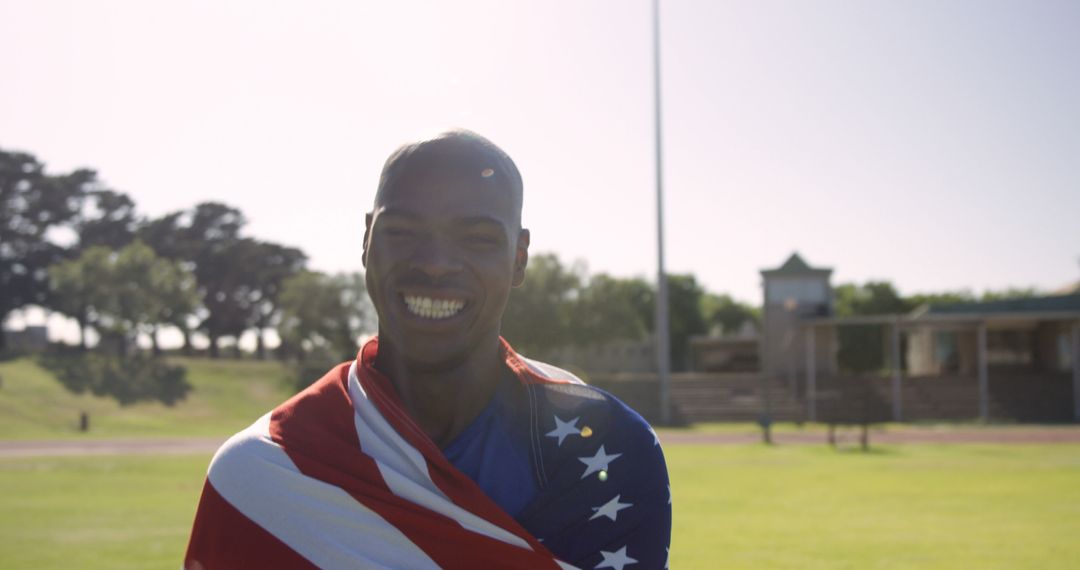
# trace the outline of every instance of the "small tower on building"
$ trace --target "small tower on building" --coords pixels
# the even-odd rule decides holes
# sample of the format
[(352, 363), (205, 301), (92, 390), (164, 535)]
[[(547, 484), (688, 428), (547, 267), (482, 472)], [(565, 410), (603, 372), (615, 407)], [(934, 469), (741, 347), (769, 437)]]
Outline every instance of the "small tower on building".
[[(805, 372), (807, 359), (807, 344), (806, 331), (799, 325), (799, 321), (813, 317), (828, 317), (833, 315), (833, 299), (830, 281), (832, 270), (827, 268), (814, 268), (807, 264), (797, 253), (793, 253), (779, 268), (762, 270), (764, 296), (763, 305), (763, 327), (761, 341), (762, 373), (772, 376), (799, 375)], [(835, 344), (831, 336), (820, 330), (813, 344), (815, 368), (821, 373), (832, 373), (835, 366), (832, 355)]]

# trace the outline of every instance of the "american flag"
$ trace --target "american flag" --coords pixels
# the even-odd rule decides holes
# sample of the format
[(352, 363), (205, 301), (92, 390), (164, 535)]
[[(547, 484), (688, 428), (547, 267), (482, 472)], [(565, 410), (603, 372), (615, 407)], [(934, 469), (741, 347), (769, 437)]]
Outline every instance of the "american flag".
[(185, 559), (185, 569), (241, 568), (611, 568), (616, 570), (666, 568), (671, 526), (670, 488), (659, 440), (642, 418), (604, 391), (585, 385), (563, 370), (519, 356), (503, 341), (503, 355), (520, 382), (520, 420), (530, 435), (531, 457), (539, 492), (515, 518), (503, 511), (476, 483), (452, 465), (406, 412), (391, 383), (372, 366), (379, 342), (375, 338), (364, 345), (356, 361), (343, 364), (226, 442), (211, 461)]

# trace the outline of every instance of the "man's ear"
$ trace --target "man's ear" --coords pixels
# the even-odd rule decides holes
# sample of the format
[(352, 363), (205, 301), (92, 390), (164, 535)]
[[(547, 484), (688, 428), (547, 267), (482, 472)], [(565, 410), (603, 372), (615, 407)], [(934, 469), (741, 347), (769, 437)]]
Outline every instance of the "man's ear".
[(514, 264), (514, 271), (512, 283), (512, 287), (519, 287), (524, 283), (527, 264), (528, 262), (528, 249), (530, 242), (530, 234), (529, 230), (524, 228), (520, 230), (517, 241)]
[(373, 217), (373, 213), (370, 212), (365, 215), (365, 229), (363, 238), (362, 255), (362, 264), (366, 269), (367, 263), (367, 257), (370, 234)]

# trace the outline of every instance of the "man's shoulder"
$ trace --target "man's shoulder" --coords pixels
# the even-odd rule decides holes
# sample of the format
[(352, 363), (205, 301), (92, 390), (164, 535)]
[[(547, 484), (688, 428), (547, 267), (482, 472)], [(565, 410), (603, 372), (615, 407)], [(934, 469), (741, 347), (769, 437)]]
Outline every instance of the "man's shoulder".
[(641, 415), (610, 392), (588, 384), (569, 371), (547, 363), (531, 359), (521, 358), (529, 365), (531, 369), (550, 381), (537, 383), (539, 398), (537, 412), (546, 411), (556, 415), (562, 414), (570, 416), (589, 416), (592, 420), (593, 432), (600, 423), (606, 425), (613, 424), (621, 429), (629, 429), (633, 432), (644, 432), (650, 434), (649, 438), (652, 442), (652, 429)]
[(250, 426), (230, 437), (217, 451), (211, 461), (208, 471), (208, 477), (213, 484), (220, 489), (243, 485), (245, 481), (250, 481), (256, 473), (269, 464), (280, 463), (282, 458), (269, 433), (269, 428), (271, 413), (267, 413)]
[(349, 363), (343, 363), (332, 368), (322, 377), (257, 419), (253, 424), (230, 437), (218, 450), (211, 462), (210, 475), (242, 475), (254, 466), (270, 463), (281, 463), (286, 457), (282, 450), (283, 446), (296, 447), (308, 440), (317, 441), (325, 439), (328, 432), (341, 427), (332, 424), (341, 423), (341, 418), (351, 419), (351, 408), (345, 394), (346, 388), (345, 384)]
[(546, 363), (530, 360), (529, 364), (552, 374), (553, 381), (534, 384), (530, 391), (537, 433), (548, 461), (557, 464), (568, 463), (573, 470), (581, 466), (580, 456), (587, 451), (594, 453), (599, 446), (604, 446), (605, 452), (630, 452), (626, 459), (631, 461), (662, 462), (656, 435), (649, 423), (636, 411), (607, 391), (588, 384), (568, 371)]
[(576, 382), (540, 382), (529, 385), (533, 441), (539, 450), (536, 475), (542, 489), (537, 498), (518, 515), (519, 522), (567, 562), (585, 568), (602, 567), (608, 558), (621, 552), (640, 562), (643, 567), (663, 567), (670, 533), (670, 498), (667, 472), (662, 450), (655, 433), (643, 417), (609, 392), (584, 383)]

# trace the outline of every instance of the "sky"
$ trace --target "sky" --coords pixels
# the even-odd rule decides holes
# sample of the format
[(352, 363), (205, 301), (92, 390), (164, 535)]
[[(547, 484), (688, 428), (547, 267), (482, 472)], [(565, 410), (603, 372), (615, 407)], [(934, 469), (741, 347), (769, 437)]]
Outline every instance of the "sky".
[[(554, 252), (566, 261), (583, 260), (590, 271), (654, 279), (656, 268), (655, 149), (651, 4), (648, 0), (310, 2), (237, 1), (0, 1), (0, 148), (32, 152), (54, 173), (94, 167), (107, 186), (132, 195), (141, 213), (152, 217), (210, 200), (227, 202), (247, 214), (249, 235), (303, 248), (315, 270), (359, 271), (363, 224), (384, 159), (397, 145), (456, 126), (475, 130), (501, 145), (517, 162), (525, 181), (525, 223), (532, 231), (532, 253)], [(1080, 2), (1040, 0), (780, 1), (661, 1), (662, 140), (667, 270), (694, 274), (708, 290), (760, 304), (760, 270), (778, 266), (795, 250), (812, 265), (834, 268), (833, 283), (889, 279), (904, 293), (1027, 286), (1049, 291), (1080, 279)]]

